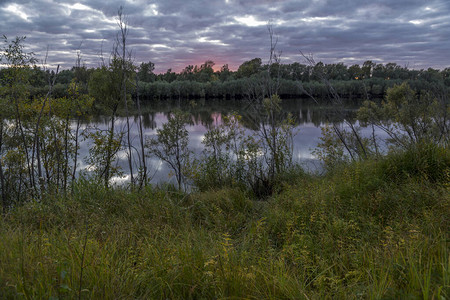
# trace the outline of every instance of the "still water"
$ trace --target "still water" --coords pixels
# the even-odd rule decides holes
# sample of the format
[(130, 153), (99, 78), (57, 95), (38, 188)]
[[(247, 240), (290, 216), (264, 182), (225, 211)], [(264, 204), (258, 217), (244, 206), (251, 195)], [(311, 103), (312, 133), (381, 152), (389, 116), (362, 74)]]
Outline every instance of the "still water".
[[(144, 129), (144, 135), (146, 139), (155, 138), (158, 129), (167, 121), (167, 117), (174, 109), (179, 108), (190, 113), (192, 122), (186, 126), (189, 133), (189, 149), (198, 155), (202, 152), (204, 135), (209, 127), (221, 124), (223, 116), (235, 112), (242, 115), (242, 124), (249, 133), (255, 129), (254, 114), (248, 102), (243, 101), (221, 100), (208, 100), (204, 101), (177, 101), (153, 102), (142, 105), (142, 117)], [(325, 105), (319, 105), (309, 100), (301, 99), (291, 99), (282, 101), (282, 112), (291, 113), (295, 120), (294, 152), (293, 159), (309, 172), (318, 172), (322, 170), (320, 161), (311, 153), (320, 141), (321, 127), (331, 120), (341, 122), (343, 118), (352, 118), (357, 107), (356, 103), (348, 103), (345, 107), (343, 116), (337, 117), (333, 107)], [(153, 183), (170, 182), (175, 183), (175, 178), (172, 177), (166, 164), (154, 157), (147, 157), (147, 165), (150, 169), (150, 175)], [(129, 182), (129, 170), (126, 150), (120, 150), (117, 163), (123, 171), (123, 177), (113, 177), (112, 181), (118, 184)], [(89, 165), (85, 162), (93, 141), (85, 140), (80, 144), (79, 156), (81, 160), (77, 170), (89, 170)], [(110, 118), (104, 116), (98, 116), (83, 125), (83, 129), (94, 128), (101, 130), (107, 130)], [(133, 145), (137, 150), (140, 146), (138, 131), (138, 119), (136, 115), (131, 118), (131, 137)], [(126, 132), (126, 118), (118, 117), (115, 124), (117, 131)], [(138, 166), (138, 154), (134, 151), (133, 158)], [(369, 129), (363, 130), (364, 135), (370, 134)]]

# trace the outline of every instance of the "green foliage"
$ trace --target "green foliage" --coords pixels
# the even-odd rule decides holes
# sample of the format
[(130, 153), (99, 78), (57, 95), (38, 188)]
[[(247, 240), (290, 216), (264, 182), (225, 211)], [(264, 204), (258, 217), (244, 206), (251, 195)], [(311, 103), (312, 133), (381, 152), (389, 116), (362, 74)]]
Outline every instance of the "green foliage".
[(161, 129), (157, 129), (157, 138), (147, 140), (146, 146), (149, 150), (149, 154), (153, 155), (167, 163), (173, 172), (176, 178), (179, 190), (182, 188), (184, 183), (190, 161), (191, 152), (188, 148), (189, 137), (188, 136), (188, 132), (185, 126), (189, 121), (189, 115), (178, 110), (175, 110), (168, 118), (168, 122), (164, 124)]
[(153, 72), (155, 67), (154, 63), (153, 63), (149, 61), (148, 63), (144, 63), (144, 62), (140, 65), (137, 73), (138, 79), (143, 82), (152, 82), (154, 81), (156, 76)]
[(294, 133), (294, 125), (292, 117), (288, 115), (282, 120), (281, 114), (281, 100), (277, 95), (264, 100), (265, 122), (269, 122), (270, 118), (274, 118), (273, 126), (262, 123), (262, 129), (254, 131), (245, 130), (242, 121), (242, 116), (235, 113), (223, 117), (223, 124), (216, 126), (212, 126), (205, 135), (203, 142), (205, 148), (202, 157), (194, 162), (189, 175), (198, 189), (203, 190), (225, 187), (238, 187), (250, 190), (255, 196), (263, 198), (274, 192), (279, 179), (291, 170), (294, 166), (292, 160), (292, 137)]
[[(10, 199), (6, 202), (20, 202), (29, 198), (30, 194), (42, 194), (52, 192), (66, 191), (68, 184), (73, 178), (72, 170), (76, 161), (78, 146), (76, 132), (72, 131), (70, 126), (73, 118), (80, 118), (89, 112), (93, 100), (88, 95), (80, 95), (77, 84), (73, 82), (69, 87), (68, 98), (64, 97), (55, 99), (51, 96), (28, 98), (26, 87), (22, 86), (23, 90), (21, 95), (14, 93), (12, 88), (4, 91), (8, 93), (13, 92), (13, 103), (4, 101), (5, 108), (3, 111), (8, 120), (2, 121), (1, 133), (2, 137), (1, 141), (3, 177), (2, 191)], [(20, 84), (20, 79), (16, 77), (11, 77), (11, 85)]]
[(294, 120), (291, 114), (284, 115), (281, 109), (281, 99), (276, 93), (270, 97), (263, 100), (264, 116), (262, 127), (260, 131), (263, 141), (263, 150), (269, 158), (267, 163), (272, 170), (274, 176), (281, 174), (288, 170), (292, 165), (293, 144), (294, 128)]
[(258, 74), (261, 70), (262, 62), (261, 58), (254, 58), (253, 60), (247, 61), (240, 65), (236, 73), (236, 78), (249, 77), (253, 75)]
[[(69, 94), (68, 103), (67, 102), (64, 104), (69, 106), (69, 111), (77, 116), (85, 116), (89, 113), (94, 101), (94, 99), (88, 95), (80, 93), (80, 84), (73, 80), (72, 80), (69, 86), (68, 93)], [(67, 109), (66, 114), (67, 116)]]
[[(192, 68), (192, 73), (182, 73), (177, 77), (171, 73), (170, 82), (162, 78), (159, 80), (147, 83), (141, 82), (140, 95), (149, 99), (176, 99), (180, 97), (189, 98), (207, 98), (211, 99), (224, 97), (228, 98), (243, 99), (247, 96), (248, 88), (261, 74), (261, 72), (248, 77), (238, 77), (237, 72), (233, 73), (220, 73), (216, 72), (210, 77), (210, 81), (201, 81), (195, 77)], [(379, 98), (385, 96), (387, 89), (397, 84), (401, 84), (404, 81), (400, 79), (387, 79), (379, 77), (364, 78), (363, 80), (356, 80), (338, 79), (341, 77), (337, 75), (335, 80), (330, 80), (336, 92), (343, 97), (357, 100), (364, 99), (368, 96), (372, 98)], [(290, 78), (293, 76), (279, 77), (279, 83), (278, 94), (284, 98), (299, 98), (308, 97), (311, 95), (320, 100), (326, 99), (330, 95), (325, 83), (315, 80), (311, 80), (306, 77), (302, 79)], [(442, 80), (435, 82), (430, 82), (423, 78), (415, 78), (408, 81), (411, 87), (417, 91), (430, 89), (437, 84), (445, 86)], [(276, 68), (272, 68), (271, 73), (277, 72)], [(161, 85), (165, 85), (165, 88), (160, 88)], [(226, 76), (227, 79), (222, 79)]]
[(348, 156), (345, 156), (345, 151), (344, 146), (336, 135), (331, 126), (327, 124), (321, 128), (321, 134), (320, 141), (317, 146), (311, 153), (323, 162), (324, 167), (327, 171), (331, 171), (336, 167), (340, 165), (349, 161)]
[(416, 144), (425, 143), (449, 144), (448, 119), (450, 108), (446, 92), (437, 95), (431, 91), (424, 91), (419, 94), (415, 91), (406, 83), (403, 83), (388, 89), (385, 101), (378, 105), (371, 101), (365, 101), (358, 112), (358, 119), (365, 124), (371, 124), (385, 131), (390, 137), (389, 142), (392, 146), (406, 148)]
[(254, 137), (246, 132), (240, 123), (241, 116), (233, 112), (231, 115), (223, 117), (223, 123), (215, 127), (211, 127), (207, 132), (202, 142), (205, 146), (203, 155), (196, 163), (196, 167), (191, 171), (190, 176), (193, 180), (196, 187), (202, 190), (213, 188), (238, 185), (243, 187), (247, 185), (246, 179), (250, 167), (254, 162), (254, 158), (258, 149), (257, 145), (252, 146), (255, 142)]
[[(288, 77), (315, 79), (322, 72), (337, 78), (359, 75), (365, 80), (353, 80), (338, 87), (350, 95), (363, 93), (365, 81), (371, 90), (386, 89), (379, 80), (368, 78), (390, 74), (399, 79), (409, 75), (393, 63), (381, 67), (369, 61), (346, 71), (342, 66), (315, 65), (312, 69), (296, 65), (292, 69), (276, 62), (264, 68), (258, 59), (245, 63), (239, 74), (240, 79), (219, 81), (211, 61), (187, 71), (185, 80), (170, 70), (158, 81), (142, 86), (157, 98), (193, 96), (243, 95), (252, 87), (251, 94), (257, 98), (255, 132), (249, 133), (243, 126), (243, 118), (236, 114), (227, 117), (222, 125), (210, 129), (204, 138), (205, 150), (202, 161), (193, 162), (188, 146), (187, 115), (176, 110), (154, 139), (147, 142), (149, 153), (165, 161), (175, 173), (179, 189), (145, 188), (130, 191), (109, 185), (111, 177), (121, 172), (114, 164), (122, 144), (122, 134), (114, 130), (115, 115), (122, 99), (126, 107), (132, 85), (134, 67), (116, 57), (106, 66), (94, 71), (89, 84), (90, 96), (82, 95), (83, 80), (76, 75), (63, 98), (64, 85), (52, 87), (54, 93), (63, 97), (28, 97), (33, 58), (23, 51), (22, 39), (18, 38), (1, 50), (2, 60), (10, 67), (1, 73), (0, 174), (4, 213), (0, 220), (0, 298), (7, 298), (271, 298), (305, 299), (336, 298), (447, 298), (449, 294), (449, 185), (450, 163), (447, 126), (448, 101), (445, 94), (417, 93), (407, 85), (393, 86), (381, 106), (368, 102), (360, 112), (361, 121), (385, 128), (399, 145), (407, 144), (405, 152), (397, 151), (372, 161), (372, 152), (377, 153), (375, 139), (360, 139), (356, 128), (352, 133), (327, 127), (317, 154), (333, 172), (319, 178), (308, 176), (292, 166), (293, 118), (281, 113), (281, 99), (275, 92), (284, 81), (287, 93), (295, 91)], [(97, 105), (110, 112), (111, 124), (107, 130), (85, 131), (85, 136), (93, 142), (87, 161), (97, 177), (74, 179), (75, 175), (80, 119), (94, 103), (93, 96)], [(438, 85), (441, 73), (430, 69), (414, 75)], [(330, 91), (318, 82), (310, 82), (304, 87), (324, 96)], [(182, 193), (188, 175), (202, 192)], [(354, 157), (365, 151), (365, 160), (348, 160), (343, 151)], [(79, 117), (75, 133), (70, 128), (71, 117)], [(71, 74), (65, 71), (60, 83), (68, 84)], [(280, 81), (270, 78), (277, 73), (285, 79)], [(73, 188), (71, 193), (65, 188), (70, 180)], [(225, 78), (234, 78), (223, 68)], [(192, 74), (199, 82), (188, 79)]]
[(377, 151), (378, 147), (376, 143), (372, 138), (364, 137), (361, 134), (360, 128), (355, 126), (350, 129), (345, 128), (342, 124), (332, 123), (334, 124), (326, 124), (321, 128), (322, 136), (320, 137), (320, 141), (312, 153), (320, 160), (321, 160), (326, 171), (330, 171), (352, 161), (358, 160), (362, 160), (379, 155)]
[(9, 67), (3, 70), (2, 71), (2, 83), (0, 87), (0, 94), (11, 102), (18, 104), (18, 102), (26, 99), (28, 95), (27, 86), (28, 85), (31, 73), (30, 69), (30, 65), (35, 63), (36, 61), (32, 53), (25, 53), (24, 46), (25, 37), (16, 37), (14, 40), (10, 41), (4, 36), (4, 45), (1, 49), (0, 63), (1, 62)]
[[(411, 298), (446, 299), (449, 295), (449, 234), (448, 151), (438, 147), (433, 150), (418, 149), (415, 155), (422, 157), (421, 161), (439, 161), (438, 167), (445, 175), (432, 179), (430, 167), (426, 172), (416, 172), (406, 164), (412, 154), (400, 153), (381, 159), (353, 163), (331, 175), (319, 178), (300, 176), (287, 185), (283, 191), (264, 202), (253, 202), (239, 189), (224, 189), (186, 195), (149, 187), (136, 192), (118, 188), (109, 190), (101, 184), (81, 179), (74, 185), (74, 193), (66, 196), (48, 196), (15, 208), (0, 219), (0, 298), (28, 298), (161, 298), (184, 299), (222, 298), (278, 299), (367, 298)], [(392, 173), (388, 165), (398, 165), (398, 170)]]
[[(118, 39), (114, 53), (108, 65), (97, 69), (92, 74), (89, 81), (89, 93), (95, 100), (94, 104), (103, 111), (108, 112), (110, 119), (110, 123), (106, 132), (97, 131), (87, 133), (85, 136), (93, 140), (94, 145), (90, 150), (90, 155), (87, 159), (88, 163), (95, 169), (97, 178), (102, 178), (106, 187), (108, 186), (111, 178), (115, 175), (120, 174), (119, 168), (114, 166), (117, 157), (117, 153), (122, 147), (122, 138), (125, 132), (117, 132), (115, 124), (117, 112), (121, 104), (124, 107), (127, 120), (127, 151), (131, 181), (133, 183), (132, 157), (129, 120), (129, 102), (131, 102), (131, 91), (134, 90), (135, 68), (130, 59), (126, 58), (126, 37), (127, 27), (122, 18), (122, 7), (118, 12), (118, 24), (120, 28), (121, 41), (118, 36)], [(122, 56), (119, 56), (119, 46), (121, 46)]]
[(131, 91), (134, 90), (134, 67), (130, 62), (126, 61), (124, 64), (121, 59), (116, 57), (112, 59), (109, 65), (98, 68), (92, 73), (89, 82), (89, 94), (95, 99), (95, 103), (99, 108), (107, 111), (108, 113), (115, 114), (123, 101), (122, 99), (123, 89), (123, 81), (126, 77), (125, 86), (127, 93), (127, 101), (131, 101)]
[(60, 73), (59, 71), (56, 81), (57, 84), (63, 84), (67, 85), (71, 83), (71, 82), (74, 78), (75, 74), (70, 70), (62, 70)]
[[(73, 178), (73, 163), (76, 159), (78, 147), (75, 134), (70, 127), (72, 118), (86, 115), (92, 103), (92, 99), (85, 95), (79, 95), (78, 88), (75, 83), (70, 86), (69, 98), (61, 98), (55, 99), (48, 95), (44, 98), (36, 97), (30, 100), (26, 95), (26, 87), (21, 95), (13, 92), (12, 99), (16, 99), (11, 103), (4, 103), (7, 120), (2, 121), (1, 133), (2, 169), (2, 192), (4, 196), (7, 207), (15, 202), (27, 201), (31, 195), (67, 191), (67, 186)], [(11, 84), (14, 85), (21, 82), (19, 78), (12, 78)], [(8, 89), (8, 93), (14, 90)]]
[(95, 128), (92, 130), (85, 130), (83, 133), (84, 138), (90, 140), (92, 144), (89, 148), (89, 156), (85, 158), (89, 167), (88, 171), (94, 171), (95, 177), (99, 180), (103, 180), (105, 186), (108, 186), (112, 177), (122, 175), (120, 166), (113, 164), (117, 159), (118, 152), (123, 148), (122, 141), (123, 133), (115, 132), (112, 130), (103, 131)]
[(2, 72), (2, 83), (0, 87), (0, 104), (1, 108), (0, 117), (0, 151), (2, 158), (0, 165), (0, 174), (2, 205), (4, 210), (14, 202), (20, 202), (26, 197), (23, 191), (25, 187), (28, 191), (31, 195), (34, 184), (32, 168), (33, 164), (30, 153), (32, 148), (32, 134), (33, 116), (35, 116), (35, 112), (28, 98), (29, 93), (27, 88), (31, 72), (30, 67), (35, 61), (32, 53), (25, 53), (23, 43), (26, 37), (17, 37), (14, 41), (9, 41), (4, 35), (4, 45), (0, 50), (0, 61), (9, 67)]
[(445, 183), (449, 172), (450, 160), (450, 153), (447, 148), (434, 144), (430, 144), (420, 143), (403, 152), (397, 150), (389, 154), (387, 158), (380, 163), (383, 174), (385, 177), (391, 180), (404, 180), (415, 176), (427, 179), (432, 182), (438, 182)]
[(242, 230), (248, 221), (248, 219), (252, 217), (253, 207), (253, 202), (239, 189), (223, 189), (219, 190), (211, 190), (204, 193), (190, 195), (188, 204), (192, 203), (192, 219), (195, 225), (205, 229), (221, 232), (228, 232), (234, 234)]
[[(350, 160), (365, 159), (372, 156), (379, 156), (383, 153), (387, 153), (391, 150), (400, 149), (413, 149), (431, 144), (442, 145), (449, 145), (448, 120), (449, 106), (447, 90), (438, 88), (418, 93), (411, 88), (405, 81), (400, 85), (395, 85), (387, 91), (386, 100), (379, 104), (373, 101), (366, 100), (357, 112), (357, 117), (360, 123), (364, 128), (370, 126), (372, 130), (372, 136), (362, 137), (360, 133), (360, 128), (348, 121), (345, 122), (351, 130), (343, 128), (337, 123), (323, 127), (321, 141), (313, 152), (324, 164), (325, 169), (329, 171)], [(388, 135), (388, 139), (382, 139), (375, 134), (375, 128), (379, 128)]]

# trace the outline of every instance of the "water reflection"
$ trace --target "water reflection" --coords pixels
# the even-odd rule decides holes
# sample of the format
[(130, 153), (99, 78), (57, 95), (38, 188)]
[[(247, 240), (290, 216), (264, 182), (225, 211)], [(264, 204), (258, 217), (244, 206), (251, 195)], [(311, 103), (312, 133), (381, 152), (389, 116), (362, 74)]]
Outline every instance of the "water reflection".
[[(235, 112), (242, 116), (242, 125), (249, 129), (254, 129), (255, 120), (252, 106), (244, 101), (228, 100), (211, 100), (205, 101), (200, 100), (195, 102), (189, 101), (156, 101), (142, 105), (142, 109), (143, 123), (146, 128), (154, 129), (158, 126), (156, 120), (157, 114), (162, 114), (166, 117), (176, 109), (180, 109), (191, 113), (193, 125), (202, 125), (206, 127), (216, 124), (217, 118)], [(300, 126), (306, 123), (312, 123), (317, 127), (326, 122), (340, 122), (345, 118), (352, 118), (358, 106), (351, 103), (346, 105), (343, 110), (343, 114), (337, 114), (335, 108), (329, 105), (318, 105), (310, 100), (300, 99), (287, 99), (282, 102), (282, 110), (285, 114), (290, 113), (294, 116), (296, 126)], [(90, 121), (96, 123), (109, 123), (109, 118), (105, 116), (96, 116)], [(137, 114), (134, 115), (135, 122), (137, 122)]]
[[(189, 147), (195, 154), (200, 154), (203, 149), (202, 141), (207, 129), (212, 126), (221, 124), (224, 116), (236, 112), (242, 116), (241, 124), (248, 130), (255, 130), (257, 122), (255, 115), (251, 108), (243, 101), (218, 100), (193, 102), (185, 101), (177, 101), (153, 102), (142, 106), (142, 118), (145, 138), (151, 138), (156, 137), (156, 129), (161, 127), (167, 120), (168, 115), (177, 108), (190, 113), (193, 121), (187, 127), (189, 134)], [(343, 114), (334, 114), (335, 109), (330, 106), (320, 106), (310, 101), (302, 99), (284, 100), (282, 104), (282, 112), (286, 114), (291, 113), (295, 121), (295, 129), (297, 133), (294, 137), (294, 159), (310, 171), (320, 170), (320, 164), (311, 151), (317, 146), (321, 133), (320, 126), (326, 122), (333, 121), (342, 122), (343, 118), (351, 119), (357, 106), (348, 105), (345, 109)], [(175, 178), (170, 178), (168, 167), (156, 158), (148, 158), (148, 162), (154, 175), (153, 182), (171, 181), (175, 182)], [(111, 119), (106, 116), (96, 116), (84, 124), (83, 128), (94, 127), (102, 130), (106, 130)], [(117, 162), (124, 172), (124, 176), (120, 178), (113, 178), (116, 183), (126, 182), (129, 180), (127, 173), (128, 168), (127, 159), (127, 153), (124, 151), (119, 154), (119, 161)], [(131, 138), (137, 149), (139, 144), (138, 129), (138, 115), (136, 114), (132, 117), (131, 132)], [(81, 143), (80, 155), (82, 159), (86, 158), (92, 141), (86, 140)], [(125, 131), (126, 121), (124, 117), (119, 117), (116, 121), (117, 130)], [(80, 170), (88, 167), (83, 160), (79, 167)], [(137, 155), (134, 155), (135, 159), (137, 164)]]

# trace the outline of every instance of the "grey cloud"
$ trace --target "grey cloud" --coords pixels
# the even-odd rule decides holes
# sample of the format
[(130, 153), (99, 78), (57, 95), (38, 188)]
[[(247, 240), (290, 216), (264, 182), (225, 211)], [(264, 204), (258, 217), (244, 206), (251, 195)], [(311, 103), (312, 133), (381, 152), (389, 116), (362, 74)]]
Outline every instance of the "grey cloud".
[[(125, 15), (130, 27), (128, 42), (135, 56), (135, 62), (150, 61), (155, 62), (157, 71), (163, 72), (169, 68), (178, 71), (187, 65), (201, 63), (207, 59), (213, 59), (218, 66), (227, 63), (235, 69), (244, 61), (258, 56), (267, 61), (269, 46), (268, 32), (265, 25), (250, 27), (236, 21), (235, 17), (251, 16), (262, 24), (271, 21), (278, 39), (278, 48), (290, 59), (300, 60), (299, 50), (315, 53), (316, 58), (327, 63), (343, 61), (347, 63), (361, 63), (367, 59), (375, 59), (379, 62), (410, 63), (418, 68), (427, 67), (445, 68), (449, 66), (450, 4), (445, 0), (364, 0), (360, 1), (340, 0), (319, 0), (315, 1), (297, 0), (172, 0), (136, 1), (114, 0), (108, 2), (97, 0), (79, 0), (87, 9), (67, 10), (75, 2), (66, 0), (45, 0), (29, 1), (0, 1), (0, 33), (8, 36), (27, 35), (30, 49), (36, 52), (38, 57), (42, 57), (48, 44), (51, 50), (49, 60), (53, 64), (62, 63), (65, 68), (71, 68), (75, 59), (77, 50), (81, 49), (85, 63), (90, 66), (98, 66), (100, 52), (109, 54), (118, 29), (115, 23), (119, 6), (123, 6)], [(13, 12), (3, 9), (15, 4), (22, 5), (29, 17), (27, 22)], [(152, 15), (154, 9), (158, 15)]]

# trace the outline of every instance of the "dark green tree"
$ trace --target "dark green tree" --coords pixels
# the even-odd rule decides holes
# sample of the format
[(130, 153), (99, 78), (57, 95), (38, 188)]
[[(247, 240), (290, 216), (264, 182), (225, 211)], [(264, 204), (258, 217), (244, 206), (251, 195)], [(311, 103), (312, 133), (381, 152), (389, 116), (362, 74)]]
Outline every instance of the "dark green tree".
[(226, 65), (223, 65), (218, 73), (219, 80), (222, 82), (226, 81), (232, 78), (232, 72), (229, 68), (228, 64), (224, 64)]
[(355, 80), (362, 79), (363, 75), (363, 73), (359, 65), (357, 64), (355, 64), (348, 68), (348, 72), (351, 80)]
[(150, 62), (144, 63), (144, 62), (139, 66), (137, 74), (139, 81), (146, 82), (154, 82), (156, 78), (156, 76), (153, 72), (155, 68), (155, 64), (149, 61)]
[(261, 58), (254, 58), (253, 60), (247, 61), (240, 65), (235, 75), (237, 79), (238, 78), (242, 78), (249, 77), (260, 72), (262, 68), (262, 62)]

